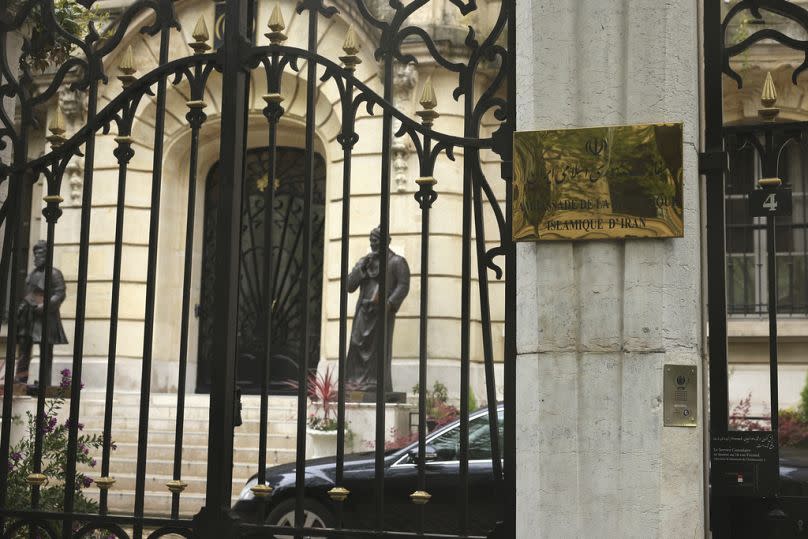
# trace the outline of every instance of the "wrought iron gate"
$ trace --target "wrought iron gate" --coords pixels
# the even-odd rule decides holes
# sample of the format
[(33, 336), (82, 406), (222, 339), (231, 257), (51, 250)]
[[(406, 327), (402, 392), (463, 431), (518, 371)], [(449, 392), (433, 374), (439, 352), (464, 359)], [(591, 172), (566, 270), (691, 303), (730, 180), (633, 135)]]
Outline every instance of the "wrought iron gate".
[[(763, 84), (757, 121), (740, 125), (724, 125), (724, 84), (742, 86), (746, 75), (731, 62), (760, 42), (774, 43), (808, 54), (808, 43), (768, 27), (764, 17), (789, 22), (792, 31), (808, 32), (808, 10), (796, 2), (781, 0), (742, 0), (730, 3), (713, 0), (704, 3), (705, 83), (705, 151), (701, 155), (701, 171), (706, 177), (710, 392), (710, 522), (713, 538), (771, 537), (804, 537), (808, 528), (808, 491), (801, 476), (805, 454), (795, 461), (792, 448), (784, 447), (780, 425), (778, 377), (778, 315), (805, 314), (806, 297), (800, 292), (782, 293), (784, 281), (795, 277), (805, 284), (805, 272), (795, 274), (793, 255), (784, 263), (777, 254), (798, 235), (804, 234), (805, 223), (793, 223), (790, 218), (792, 188), (804, 187), (805, 175), (795, 176), (786, 167), (788, 149), (793, 147), (798, 160), (804, 161), (808, 122), (778, 120), (777, 91), (769, 73)], [(728, 354), (728, 304), (732, 315), (748, 315), (768, 318), (769, 412), (755, 417), (732, 417), (730, 410)], [(733, 39), (730, 33), (743, 16), (750, 31)], [(796, 85), (808, 62), (795, 67), (790, 81)]]
[[(0, 536), (88, 537), (102, 529), (122, 539), (176, 535), (212, 539), (285, 533), (337, 537), (513, 537), (515, 513), (515, 251), (511, 236), (511, 136), (515, 123), (515, 60), (514, 1), (506, 0), (479, 9), (475, 0), (448, 0), (459, 16), (471, 21), (482, 11), (490, 18), (487, 32), (469, 25), (463, 48), (428, 33), (420, 22), (432, 8), (430, 1), (388, 2), (302, 0), (296, 5), (297, 31), (307, 33), (305, 49), (286, 45), (285, 24), (278, 10), (271, 15), (266, 46), (254, 43), (256, 1), (234, 0), (218, 4), (224, 31), (220, 47), (211, 53), (206, 25), (199, 23), (192, 33), (194, 54), (176, 57), (175, 44), (183, 38), (173, 0), (133, 0), (103, 32), (91, 22), (85, 32), (70, 19), (80, 5), (90, 9), (95, 0), (14, 0), (0, 8), (0, 150), (7, 149), (12, 160), (0, 162), (0, 180), (8, 194), (0, 212), (4, 230), (0, 283), (10, 279), (10, 288), (0, 287), (0, 305), (14, 304), (25, 284), (15, 270), (29, 258), (21, 224), (27, 218), (22, 203), (34, 180), (43, 176), (47, 246), (42, 311), (49, 312), (53, 285), (54, 245), (63, 211), (63, 179), (71, 160), (80, 155), (84, 163), (78, 224), (75, 329), (71, 337), (72, 362), (65, 476), (47, 478), (43, 468), (46, 390), (36, 390), (35, 434), (28, 507), (12, 509), (8, 498), (12, 408), (18, 323), (12, 308), (8, 321), (0, 462)], [(335, 206), (340, 210), (339, 379), (344, 380), (349, 319), (347, 286), (354, 149), (360, 142), (357, 125), (360, 115), (381, 117), (379, 181), (377, 185), (382, 246), (390, 238), (392, 145), (395, 136), (411, 144), (418, 163), (418, 188), (411, 203), (420, 207), (418, 406), (417, 451), (413, 454), (417, 492), (405, 495), (416, 516), (406, 529), (390, 529), (388, 512), (400, 502), (387, 487), (385, 392), (376, 390), (373, 507), (366, 530), (344, 527), (343, 510), (353, 501), (345, 485), (346, 384), (339, 383), (336, 472), (327, 502), (334, 511), (334, 525), (324, 529), (307, 529), (308, 477), (306, 459), (307, 384), (317, 347), (309, 286), (297, 286), (299, 313), (294, 511), (290, 528), (267, 524), (265, 510), (272, 503), (266, 462), (271, 364), (265, 359), (260, 363), (260, 426), (254, 495), (267, 501), (253, 521), (238, 520), (231, 511), (235, 427), (238, 418), (239, 304), (243, 240), (244, 176), (247, 163), (251, 76), (266, 80), (265, 109), (268, 185), (262, 190), (265, 245), (277, 245), (270, 212), (283, 194), (275, 189), (285, 96), (284, 73), (298, 73), (304, 82), (305, 111), (299, 279), (308, 284), (316, 270), (310, 256), (317, 225), (313, 216), (316, 158), (317, 98), (325, 84), (339, 97), (342, 195)], [(452, 189), (460, 194), (461, 292), (457, 474), (451, 486), (454, 523), (448, 533), (434, 534), (423, 519), (429, 490), (426, 402), (429, 315), (430, 211), (441, 193), (442, 179), (435, 168), (441, 159), (451, 160), (463, 181)], [(201, 158), (200, 135), (209, 119), (205, 111), (214, 73), (221, 73), (219, 180), (215, 225), (216, 250), (212, 302), (209, 428), (204, 508), (192, 519), (179, 517), (184, 487), (182, 446), (191, 318), (197, 175)], [(139, 111), (151, 106), (154, 114), (145, 288), (134, 507), (130, 514), (110, 514), (108, 498), (115, 486), (110, 471), (114, 437), (115, 379), (120, 315), (127, 186), (140, 145), (134, 132)], [(84, 513), (76, 507), (77, 454), (80, 442), (81, 381), (84, 366), (95, 168), (100, 133), (114, 133), (117, 181), (102, 456), (95, 483), (100, 488), (98, 513)], [(182, 302), (177, 311), (180, 337), (170, 517), (149, 516), (145, 510), (151, 388), (157, 338), (158, 273), (180, 272)], [(170, 85), (184, 85), (190, 141), (183, 269), (158, 267), (161, 218), (167, 154), (164, 138)], [(473, 326), (480, 329), (491, 475), (489, 502), (496, 518), (490, 530), (475, 529), (470, 486), (476, 461), (470, 450), (470, 376)], [(452, 134), (438, 130), (435, 92), (427, 81), (415, 119), (393, 104), (394, 63), (408, 64), (421, 57), (457, 79), (453, 97), (463, 108), (456, 118), (463, 132)], [(58, 111), (50, 123), (49, 148), (41, 157), (29, 157), (39, 112), (64, 87), (88, 91), (86, 119), (73, 134), (66, 133)], [(505, 282), (502, 405), (496, 387), (489, 272)], [(122, 50), (124, 39), (139, 32), (159, 40), (157, 68), (138, 76), (131, 50)], [(321, 50), (320, 27), (343, 10), (359, 23), (348, 31), (342, 51)], [(262, 342), (256, 344), (264, 358), (272, 357), (275, 298), (262, 286)], [(67, 484), (59, 510), (43, 511), (39, 494), (49, 480)], [(382, 91), (355, 75), (363, 48), (377, 61)], [(110, 58), (117, 58), (123, 90), (106, 102), (99, 98), (101, 85), (108, 85)], [(388, 318), (381, 316), (377, 372), (383, 380)], [(279, 262), (274, 252), (264, 255), (261, 282), (274, 282)], [(48, 381), (54, 350), (45, 343), (38, 380)], [(35, 63), (51, 64), (49, 79), (34, 93)], [(500, 179), (489, 178), (483, 161), (501, 164)], [(379, 297), (387, 297), (387, 275), (379, 272)], [(16, 34), (24, 37), (21, 51), (8, 45)], [(380, 267), (387, 267), (388, 251), (380, 249)], [(472, 286), (476, 284), (480, 305), (473, 305)], [(16, 119), (6, 111), (12, 101), (16, 107)], [(42, 49), (62, 52), (42, 56)], [(359, 30), (371, 43), (357, 39)]]

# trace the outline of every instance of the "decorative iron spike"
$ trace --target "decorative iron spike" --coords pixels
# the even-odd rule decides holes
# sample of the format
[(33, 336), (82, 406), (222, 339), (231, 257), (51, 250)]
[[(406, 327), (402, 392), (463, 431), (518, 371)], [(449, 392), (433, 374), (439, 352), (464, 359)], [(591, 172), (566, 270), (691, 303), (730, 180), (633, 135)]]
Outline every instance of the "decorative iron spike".
[(349, 497), (350, 491), (343, 487), (334, 487), (328, 491), (328, 494), (331, 499), (336, 502), (343, 502)]
[(265, 34), (272, 44), (277, 45), (281, 44), (288, 38), (283, 31), (285, 30), (285, 25), (280, 6), (280, 2), (277, 2), (274, 7), (267, 25), (270, 31)]
[(352, 24), (347, 30), (345, 40), (342, 47), (344, 52), (347, 53), (343, 56), (339, 56), (347, 71), (355, 71), (357, 65), (363, 61), (356, 55), (361, 51), (360, 45)]
[(359, 45), (355, 30), (353, 25), (350, 25), (346, 33), (346, 36), (342, 48), (344, 52), (348, 55), (357, 55), (361, 49)]
[(114, 477), (104, 476), (98, 478), (94, 481), (98, 488), (102, 490), (108, 490), (112, 488), (116, 481)]
[(437, 99), (435, 94), (431, 77), (429, 77), (425, 83), (422, 92), (419, 102), (425, 110), (430, 110), (437, 108)]
[(422, 123), (427, 126), (431, 126), (440, 115), (435, 109), (438, 104), (432, 81), (430, 76), (425, 83), (419, 102), (424, 109), (415, 112), (422, 119)]
[(273, 490), (271, 486), (263, 484), (256, 484), (250, 489), (256, 498), (264, 499), (270, 496)]
[(137, 71), (134, 56), (133, 46), (129, 44), (123, 55), (119, 67), (120, 71), (124, 74), (118, 76), (118, 78), (122, 83), (123, 87), (125, 88), (132, 84), (137, 79), (134, 75)]
[(172, 480), (168, 482), (167, 481), (166, 486), (172, 493), (177, 494), (182, 493), (186, 489), (188, 485), (184, 482), (180, 480)]
[(432, 496), (428, 492), (419, 490), (412, 493), (410, 497), (413, 503), (419, 505), (424, 505), (429, 502)]
[(26, 480), (29, 485), (33, 487), (40, 487), (48, 484), (49, 480), (47, 476), (41, 473), (32, 473), (27, 476)]
[(211, 46), (207, 43), (210, 37), (206, 22), (204, 16), (200, 16), (193, 31), (192, 35), (194, 42), (188, 44), (196, 54), (202, 54), (211, 49)]
[(52, 147), (59, 147), (66, 141), (66, 137), (64, 135), (66, 132), (65, 120), (60, 106), (57, 106), (55, 116), (48, 130), (53, 133), (45, 138), (50, 143)]
[(771, 72), (767, 72), (766, 78), (765, 79), (761, 96), (761, 101), (764, 106), (769, 107), (773, 106), (777, 100), (777, 95), (776, 88), (774, 84)]
[(778, 115), (779, 115), (780, 109), (774, 106), (777, 101), (777, 91), (772, 77), (771, 72), (767, 72), (761, 95), (761, 102), (763, 106), (758, 112), (760, 117), (767, 121), (774, 122)]

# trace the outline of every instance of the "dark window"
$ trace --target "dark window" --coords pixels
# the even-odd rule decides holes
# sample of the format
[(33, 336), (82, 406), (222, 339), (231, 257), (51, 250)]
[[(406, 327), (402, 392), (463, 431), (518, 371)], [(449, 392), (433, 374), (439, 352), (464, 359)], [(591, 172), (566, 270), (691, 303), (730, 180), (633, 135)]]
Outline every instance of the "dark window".
[[(761, 176), (760, 160), (755, 149), (750, 144), (730, 152), (730, 166), (726, 187), (726, 207), (727, 290), (728, 312), (732, 315), (761, 315), (768, 312), (767, 259), (765, 218), (750, 217), (747, 207), (747, 197)], [(805, 144), (792, 141), (781, 152), (778, 165), (778, 175), (793, 192), (793, 212), (791, 216), (778, 217), (776, 223), (776, 251), (778, 310), (780, 314), (808, 315), (808, 292), (806, 268), (808, 257), (808, 222), (806, 215), (808, 192), (806, 177), (808, 170), (808, 149)]]

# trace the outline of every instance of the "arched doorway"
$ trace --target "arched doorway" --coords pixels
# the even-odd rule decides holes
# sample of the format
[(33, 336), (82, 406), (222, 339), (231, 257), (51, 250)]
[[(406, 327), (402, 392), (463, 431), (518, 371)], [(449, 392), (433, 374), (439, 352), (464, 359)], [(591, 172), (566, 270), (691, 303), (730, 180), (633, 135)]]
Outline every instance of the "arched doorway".
[[(270, 390), (275, 393), (295, 392), (286, 382), (296, 380), (302, 342), (301, 268), (303, 260), (304, 149), (279, 147), (277, 151), (277, 180), (269, 180), (269, 153), (267, 147), (247, 151), (244, 196), (242, 209), (239, 311), (238, 325), (239, 331), (237, 381), (245, 393), (259, 393), (261, 364), (266, 336), (264, 264), (266, 253), (264, 214), (264, 189), (275, 189), (272, 216), (273, 306), (270, 373)], [(204, 219), (201, 298), (197, 313), (199, 317), (199, 347), (197, 392), (209, 392), (211, 382), (212, 342), (214, 316), (212, 310), (215, 282), (216, 226), (220, 179), (218, 163), (211, 168), (206, 182)], [(309, 283), (309, 324), (311, 356), (308, 360), (309, 368), (315, 368), (319, 359), (321, 328), (325, 201), (325, 161), (319, 154), (315, 154), (312, 220), (311, 279)]]

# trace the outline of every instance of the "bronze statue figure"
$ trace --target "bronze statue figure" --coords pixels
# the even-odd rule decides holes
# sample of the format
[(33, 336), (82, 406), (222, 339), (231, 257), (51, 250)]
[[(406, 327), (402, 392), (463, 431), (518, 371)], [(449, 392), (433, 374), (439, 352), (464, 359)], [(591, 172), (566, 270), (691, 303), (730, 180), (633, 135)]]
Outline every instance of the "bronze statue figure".
[[(377, 373), (377, 360), (380, 347), (382, 306), (380, 306), (379, 290), (381, 231), (376, 227), (370, 234), (371, 253), (361, 258), (347, 277), (347, 288), (351, 293), (359, 289), (349, 348), (346, 361), (346, 382), (361, 391), (374, 392), (379, 384)], [(393, 393), (391, 372), (393, 332), (396, 314), (409, 291), (410, 279), (410, 272), (406, 259), (389, 249), (389, 237), (388, 239), (387, 271), (386, 275), (387, 297), (383, 304), (387, 317), (387, 341), (385, 349), (385, 363), (384, 390), (386, 394)]]
[[(15, 382), (27, 383), (29, 375), (29, 367), (34, 343), (40, 344), (40, 361), (45, 355), (45, 343), (48, 348), (48, 356), (52, 361), (52, 347), (56, 344), (64, 344), (68, 342), (62, 323), (59, 310), (66, 297), (66, 289), (63, 273), (54, 267), (51, 275), (49, 308), (47, 314), (44, 313), (45, 269), (47, 246), (46, 241), (38, 241), (33, 248), (34, 268), (27, 277), (25, 287), (25, 295), (17, 308), (16, 315), (17, 338), (21, 353), (16, 369)], [(43, 323), (47, 315), (47, 338), (43, 340)], [(39, 384), (47, 387), (51, 381), (47, 378)]]

